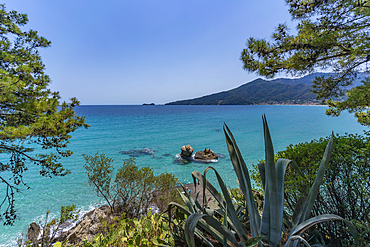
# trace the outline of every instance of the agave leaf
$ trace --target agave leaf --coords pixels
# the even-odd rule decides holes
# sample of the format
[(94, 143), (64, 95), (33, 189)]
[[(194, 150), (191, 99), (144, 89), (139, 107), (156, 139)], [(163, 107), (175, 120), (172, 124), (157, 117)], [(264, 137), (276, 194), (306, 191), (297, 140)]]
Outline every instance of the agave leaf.
[(321, 184), (330, 159), (333, 147), (334, 141), (334, 137), (333, 132), (327, 145), (322, 159), (319, 168), (314, 182), (310, 190), (309, 194), (307, 198), (306, 203), (303, 209), (302, 214), (298, 222), (294, 222), (295, 224), (296, 225), (303, 222), (304, 221), (308, 218), (311, 212), (314, 203)]
[(244, 226), (241, 223), (237, 215), (231, 199), (227, 189), (222, 179), (219, 174), (213, 167), (210, 166), (205, 169), (204, 173), (204, 177), (206, 177), (206, 175), (209, 170), (213, 170), (215, 173), (220, 187), (226, 203), (226, 208), (225, 210), (227, 211), (228, 215), (234, 226), (237, 233), (242, 240), (243, 238), (243, 242), (248, 240), (248, 238), (246, 234), (246, 230)]
[(221, 209), (217, 209), (213, 212), (216, 213), (222, 217), (225, 217), (223, 216), (227, 215), (227, 221), (229, 225), (229, 230), (230, 228), (232, 229), (236, 229), (235, 225), (233, 223), (230, 218), (225, 212), (228, 212), (226, 211)]
[(355, 240), (357, 244), (359, 244), (357, 239), (358, 239), (359, 234), (357, 230), (353, 224), (349, 221), (339, 216), (332, 214), (323, 214), (325, 215), (320, 215), (309, 219), (298, 225), (294, 228), (293, 228), (288, 237), (288, 240), (285, 246), (287, 247), (289, 243), (291, 238), (296, 235), (300, 235), (309, 228), (317, 224), (325, 221), (334, 220), (341, 220), (345, 222)]
[[(168, 213), (168, 217), (169, 225), (171, 224), (171, 220), (172, 216), (171, 212), (173, 207), (176, 207), (177, 208), (185, 214), (188, 215), (192, 214), (191, 213), (188, 209), (183, 206), (179, 204), (174, 202), (170, 202), (168, 206), (168, 210), (167, 208)], [(181, 195), (181, 192), (180, 193)]]
[[(192, 203), (191, 202), (188, 197), (183, 194), (183, 193), (178, 190), (179, 193), (181, 198), (185, 204), (186, 208), (187, 206), (188, 208), (191, 213), (195, 213), (196, 212), (194, 208), (194, 204)], [(183, 187), (185, 194), (188, 193), (186, 189), (186, 188)], [(181, 185), (183, 186), (182, 183)]]
[[(196, 180), (201, 181), (202, 181), (203, 199), (203, 207), (206, 207), (207, 201), (205, 190), (206, 190), (206, 185), (207, 183), (205, 179), (201, 174), (200, 172), (196, 171), (195, 170), (192, 174), (193, 180), (193, 182), (196, 190), (197, 182)], [(193, 173), (197, 173), (198, 176), (194, 176)]]
[[(203, 221), (199, 221), (198, 224), (206, 231), (213, 236), (220, 242), (222, 241), (222, 237), (221, 233), (217, 232), (213, 227), (207, 224)], [(178, 208), (179, 210), (188, 216), (190, 216), (192, 213), (187, 209), (183, 206), (177, 203), (173, 202), (172, 201), (169, 205), (168, 209), (169, 215), (169, 223), (171, 223), (171, 208), (174, 207)], [(195, 232), (196, 236), (197, 235), (212, 246), (212, 244), (208, 242), (203, 234), (203, 233), (196, 229)]]
[(248, 170), (246, 165), (234, 138), (230, 130), (226, 124), (224, 124), (224, 130), (226, 142), (228, 150), (236, 175), (237, 175), (241, 191), (244, 195), (246, 199), (246, 204), (250, 218), (252, 238), (260, 235), (260, 230), (261, 218), (258, 211), (256, 203), (254, 199), (252, 189), (251, 182)]
[(290, 222), (290, 224), (289, 228), (292, 229), (294, 225), (295, 227), (297, 224), (297, 223), (301, 217), (302, 214), (306, 203), (307, 197), (300, 197), (297, 202), (295, 206), (292, 218), (292, 222)]
[(199, 229), (195, 228), (195, 234), (201, 238), (208, 246), (213, 247), (214, 247), (203, 234)]
[[(190, 193), (182, 183), (179, 184), (182, 186), (184, 193), (188, 199), (190, 203), (191, 204), (193, 209), (193, 213), (197, 212), (196, 208), (197, 208), (196, 202), (194, 200), (191, 196)], [(201, 209), (200, 205), (198, 204), (200, 209)]]
[[(205, 188), (209, 189), (208, 190), (217, 201), (219, 203), (220, 207), (225, 208), (226, 203), (215, 187), (198, 171), (193, 171), (192, 173), (193, 179), (194, 177), (201, 181), (205, 180), (205, 182), (203, 182), (203, 197), (205, 197)], [(206, 203), (205, 201), (204, 205)]]
[[(224, 215), (226, 203), (225, 201), (220, 194), (208, 180), (198, 171), (193, 171), (192, 174), (193, 178), (195, 178), (206, 182), (203, 182), (203, 186), (207, 188), (208, 190), (216, 200), (219, 204), (220, 209), (217, 209), (217, 212), (222, 216)], [(232, 228), (236, 229), (234, 225), (234, 224), (228, 216), (228, 222)], [(203, 212), (208, 213), (206, 214), (210, 215), (207, 209), (203, 209)]]
[(211, 209), (205, 208), (204, 207), (203, 213), (204, 213), (210, 216), (213, 216), (215, 211)]
[(305, 246), (310, 247), (312, 246), (302, 237), (298, 235), (294, 235), (296, 236), (292, 236), (287, 242), (288, 245), (290, 241), (299, 240), (295, 242), (298, 242), (296, 243), (303, 242)]
[(212, 217), (205, 214), (201, 214), (195, 213), (191, 215), (190, 215), (187, 220), (185, 224), (185, 229), (184, 229), (187, 242), (190, 247), (195, 247), (194, 236), (195, 227), (202, 218), (210, 225), (220, 233), (221, 233), (223, 237), (226, 237), (226, 239), (236, 246), (239, 246), (239, 244), (235, 238), (234, 234), (217, 220)]
[(302, 171), (296, 162), (291, 163), (289, 164), (291, 167), (293, 169), (303, 178), (305, 179), (306, 178)]
[(295, 162), (288, 159), (279, 159), (276, 163), (276, 170), (278, 186), (278, 205), (277, 203), (278, 216), (277, 220), (278, 224), (276, 226), (276, 231), (280, 233), (280, 234), (275, 237), (277, 238), (271, 242), (278, 243), (279, 243), (281, 238), (282, 227), (283, 223), (284, 203), (284, 190), (285, 172), (288, 165), (298, 167), (296, 163)]
[(204, 211), (205, 208), (201, 208), (203, 207), (199, 204), (198, 199), (200, 191), (197, 192), (199, 193), (197, 193), (194, 201), (195, 203), (195, 205), (199, 210)]
[(287, 229), (283, 228), (283, 230), (282, 228), (283, 232), (288, 232), (286, 231), (292, 228), (292, 223), (290, 215), (287, 214), (285, 210), (283, 212), (283, 225), (285, 224), (287, 225)]
[(259, 163), (258, 166), (259, 171), (261, 178), (263, 190), (265, 191), (265, 185), (266, 181), (265, 174), (265, 163), (263, 162), (261, 163)]
[[(226, 204), (226, 208), (223, 221), (223, 226), (227, 228), (227, 217), (228, 219), (227, 214), (227, 206)], [(227, 247), (227, 239), (225, 235), (223, 238), (223, 246), (226, 247)]]
[[(271, 138), (268, 126), (265, 115), (262, 118), (263, 122), (265, 145), (265, 200), (263, 212), (262, 216), (261, 231), (261, 235), (268, 241), (269, 245), (273, 246), (277, 246), (279, 243), (281, 238), (282, 216), (282, 211), (280, 214), (279, 205), (278, 180), (277, 175), (277, 171), (274, 162), (274, 152)], [(280, 216), (281, 214), (281, 220), (279, 223)]]

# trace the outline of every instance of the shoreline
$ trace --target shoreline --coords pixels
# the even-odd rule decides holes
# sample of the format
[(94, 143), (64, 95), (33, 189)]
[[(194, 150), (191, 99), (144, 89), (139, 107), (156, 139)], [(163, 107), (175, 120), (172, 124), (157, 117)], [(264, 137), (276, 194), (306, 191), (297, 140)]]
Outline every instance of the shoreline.
[[(79, 214), (78, 219), (74, 222), (68, 223), (58, 231), (56, 238), (54, 243), (58, 241), (64, 241), (69, 238), (68, 244), (81, 244), (86, 239), (90, 242), (99, 232), (100, 218), (107, 219), (113, 217), (107, 204), (98, 203), (90, 206), (88, 210), (82, 210)], [(202, 184), (200, 183), (196, 185), (193, 183), (183, 184), (183, 186), (188, 188), (191, 192), (189, 193), (194, 200), (199, 191), (198, 203), (202, 204), (203, 193), (202, 188)], [(207, 190), (206, 192), (207, 200), (211, 206), (214, 205), (214, 200), (211, 194)], [(182, 192), (181, 184), (175, 187), (181, 192)], [(35, 223), (39, 226), (39, 222), (31, 222), (28, 226), (29, 230), (30, 225)], [(40, 237), (42, 233), (40, 231), (39, 236)], [(160, 213), (154, 211), (152, 213)], [(26, 239), (29, 234), (26, 234)]]

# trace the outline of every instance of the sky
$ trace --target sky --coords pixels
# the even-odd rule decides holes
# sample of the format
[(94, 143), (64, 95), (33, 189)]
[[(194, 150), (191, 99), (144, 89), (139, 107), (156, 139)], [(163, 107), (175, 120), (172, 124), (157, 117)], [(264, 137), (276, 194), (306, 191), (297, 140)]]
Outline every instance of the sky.
[(249, 37), (272, 39), (271, 35), (279, 23), (286, 23), (294, 30), (285, 0), (235, 0), (231, 1), (211, 0), (67, 0), (60, 1), (48, 0), (3, 0), (7, 10), (14, 10), (28, 15), (29, 21), (24, 30), (33, 29), (52, 42), (51, 47), (39, 51), (46, 66), (46, 72), (51, 78), (50, 88), (54, 91), (59, 91), (63, 101), (68, 101), (72, 97), (76, 97), (84, 105), (136, 105), (146, 103), (162, 104), (178, 100), (194, 98), (234, 88), (260, 77), (256, 74), (243, 70), (240, 55)]

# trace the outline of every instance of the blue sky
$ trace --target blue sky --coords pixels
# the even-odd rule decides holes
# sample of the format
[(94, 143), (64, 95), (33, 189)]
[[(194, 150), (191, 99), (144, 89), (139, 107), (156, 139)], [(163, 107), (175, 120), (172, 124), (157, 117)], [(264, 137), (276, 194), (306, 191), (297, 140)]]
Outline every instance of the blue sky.
[(161, 104), (173, 101), (198, 97), (208, 94), (235, 88), (258, 77), (242, 69), (242, 62), (238, 59), (248, 37), (269, 38), (279, 23), (288, 23), (292, 28), (290, 15), (284, 0), (267, 0), (263, 1), (247, 0), (222, 1), (216, 0), (87, 0), (5, 0), (6, 9), (28, 14), (30, 20), (25, 29), (33, 29), (52, 42), (52, 46), (41, 51), (42, 57), (46, 67), (46, 73), (52, 78), (51, 89), (60, 92), (63, 101), (75, 96), (84, 104), (133, 104), (152, 103)]

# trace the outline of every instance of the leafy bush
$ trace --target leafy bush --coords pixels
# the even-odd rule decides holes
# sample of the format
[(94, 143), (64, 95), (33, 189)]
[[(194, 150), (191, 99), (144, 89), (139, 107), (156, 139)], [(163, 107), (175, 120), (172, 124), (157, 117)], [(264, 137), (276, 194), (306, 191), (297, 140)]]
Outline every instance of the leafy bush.
[[(370, 146), (368, 138), (358, 135), (347, 134), (343, 136), (336, 135), (331, 159), (329, 162), (328, 168), (324, 176), (323, 185), (320, 189), (317, 199), (314, 204), (311, 212), (313, 216), (324, 214), (335, 214), (345, 219), (350, 220), (354, 219), (369, 224), (370, 208)], [(323, 149), (328, 143), (329, 137), (293, 145), (289, 145), (286, 150), (279, 152), (275, 156), (275, 160), (282, 158), (295, 160), (305, 176), (304, 180), (297, 172), (289, 168), (287, 169), (285, 186), (286, 188), (286, 208), (292, 213), (299, 198), (304, 197), (308, 195), (308, 189), (313, 183), (315, 174), (319, 167), (318, 163), (323, 154)], [(317, 227), (328, 244), (330, 242), (334, 245), (348, 245), (351, 238), (349, 234), (344, 228), (343, 224), (339, 223), (326, 222)], [(253, 177), (261, 189), (261, 181), (257, 171), (257, 166), (252, 177)], [(363, 239), (370, 242), (370, 233), (364, 233)]]
[(99, 196), (104, 198), (108, 204), (112, 211), (115, 207), (115, 205), (117, 194), (113, 193), (111, 183), (112, 178), (112, 174), (114, 170), (112, 163), (114, 159), (109, 158), (104, 154), (100, 154), (100, 156), (98, 152), (93, 156), (82, 154), (86, 162), (84, 166), (88, 177), (88, 182), (90, 186), (94, 187), (94, 192)]
[(142, 216), (139, 221), (137, 218), (131, 219), (124, 217), (120, 219), (118, 223), (109, 229), (106, 234), (100, 234), (94, 238), (91, 242), (85, 240), (84, 247), (92, 247), (99, 246), (99, 247), (112, 246), (175, 246), (174, 238), (172, 236), (168, 225), (162, 217), (149, 211), (146, 215)]
[(176, 199), (177, 195), (174, 190), (177, 182), (177, 178), (173, 174), (165, 173), (155, 176), (153, 170), (148, 167), (138, 168), (133, 157), (126, 161), (118, 170), (114, 180), (113, 175), (114, 169), (112, 164), (113, 160), (107, 157), (103, 154), (96, 153), (95, 156), (83, 155), (86, 161), (85, 168), (89, 180), (89, 184), (95, 188), (95, 193), (105, 199), (113, 212), (126, 212), (129, 218), (137, 217), (147, 212), (150, 206), (154, 204), (159, 207), (159, 211), (163, 211), (167, 206), (168, 202)]

